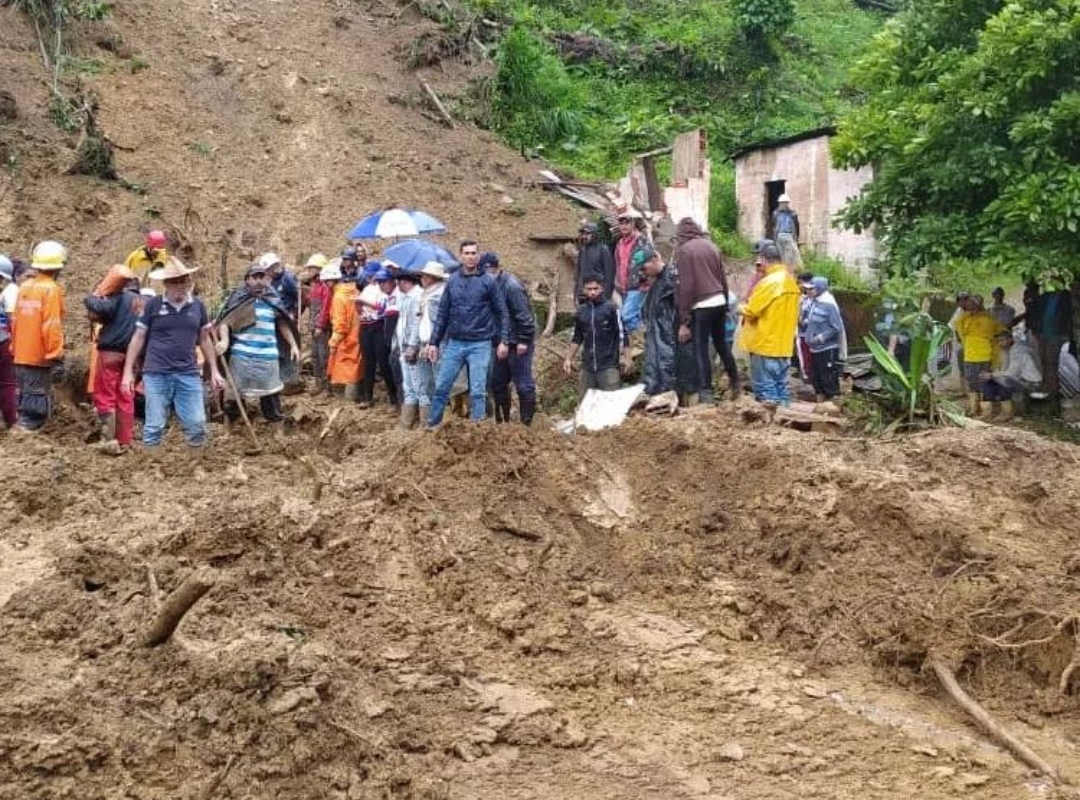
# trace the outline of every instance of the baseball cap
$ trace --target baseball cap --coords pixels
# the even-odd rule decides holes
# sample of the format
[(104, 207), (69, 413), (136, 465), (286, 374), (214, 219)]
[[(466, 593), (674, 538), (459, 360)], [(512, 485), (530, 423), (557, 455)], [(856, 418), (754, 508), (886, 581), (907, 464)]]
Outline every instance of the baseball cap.
[(641, 267), (658, 255), (656, 251), (651, 245), (645, 245), (635, 248), (630, 259), (634, 267)]

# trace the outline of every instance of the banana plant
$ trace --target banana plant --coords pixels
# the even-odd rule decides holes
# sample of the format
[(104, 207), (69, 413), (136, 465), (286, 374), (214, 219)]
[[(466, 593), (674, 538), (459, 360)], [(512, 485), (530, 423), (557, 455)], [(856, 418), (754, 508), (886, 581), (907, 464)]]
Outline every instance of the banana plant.
[(906, 368), (875, 336), (867, 335), (864, 340), (875, 361), (876, 370), (881, 378), (887, 406), (897, 415), (892, 427), (911, 426), (924, 419), (929, 425), (957, 424), (962, 415), (954, 405), (940, 399), (933, 386), (938, 375), (936, 357), (950, 330), (921, 311), (900, 322), (910, 333), (910, 358)]

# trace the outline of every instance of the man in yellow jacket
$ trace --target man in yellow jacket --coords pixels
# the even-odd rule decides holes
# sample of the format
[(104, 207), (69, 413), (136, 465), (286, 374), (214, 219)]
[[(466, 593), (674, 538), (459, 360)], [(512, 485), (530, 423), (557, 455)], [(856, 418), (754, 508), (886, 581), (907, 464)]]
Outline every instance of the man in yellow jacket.
[(169, 256), (167, 249), (167, 237), (163, 231), (154, 229), (146, 233), (144, 240), (144, 246), (138, 248), (130, 253), (125, 260), (124, 265), (133, 271), (143, 284), (146, 285), (149, 272), (154, 269), (161, 268), (167, 265)]
[(20, 286), (14, 313), (11, 319), (11, 346), (19, 394), (17, 431), (37, 431), (45, 424), (52, 411), (52, 385), (55, 378), (62, 378), (64, 350), (64, 292), (57, 279), (67, 260), (67, 249), (57, 241), (42, 241), (33, 250), (31, 267), (38, 274)]
[(771, 240), (761, 240), (755, 248), (756, 265), (765, 271), (741, 310), (742, 318), (741, 346), (750, 354), (751, 380), (754, 396), (760, 402), (777, 405), (789, 405), (791, 399), (788, 384), (788, 375), (794, 347), (799, 312), (800, 288), (781, 259), (779, 247)]

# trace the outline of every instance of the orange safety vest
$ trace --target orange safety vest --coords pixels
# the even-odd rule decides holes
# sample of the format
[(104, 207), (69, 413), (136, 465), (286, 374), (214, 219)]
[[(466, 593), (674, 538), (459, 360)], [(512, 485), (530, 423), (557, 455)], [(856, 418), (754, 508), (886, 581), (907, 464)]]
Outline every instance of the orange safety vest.
[(42, 273), (20, 286), (15, 310), (11, 317), (12, 337), (11, 351), (15, 365), (42, 367), (64, 356), (64, 291), (51, 274)]

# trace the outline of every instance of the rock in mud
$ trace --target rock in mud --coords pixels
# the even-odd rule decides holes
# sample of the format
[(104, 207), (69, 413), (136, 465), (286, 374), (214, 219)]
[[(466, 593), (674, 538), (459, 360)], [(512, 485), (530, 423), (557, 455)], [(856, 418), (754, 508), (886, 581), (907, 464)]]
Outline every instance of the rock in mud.
[(721, 747), (717, 754), (718, 760), (725, 761), (742, 761), (745, 757), (745, 753), (741, 745), (736, 742), (730, 742)]

